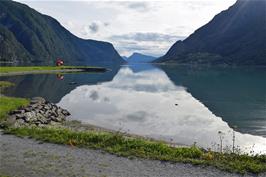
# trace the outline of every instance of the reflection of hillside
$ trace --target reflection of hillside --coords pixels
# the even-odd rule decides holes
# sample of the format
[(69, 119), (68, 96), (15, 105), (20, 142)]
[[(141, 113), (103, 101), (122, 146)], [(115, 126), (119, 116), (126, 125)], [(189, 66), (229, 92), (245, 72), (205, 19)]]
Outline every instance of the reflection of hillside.
[(133, 64), (129, 64), (128, 67), (135, 73), (146, 71), (156, 69), (156, 67), (154, 65), (146, 63), (135, 63)]
[[(74, 89), (78, 86), (83, 85), (88, 85), (95, 84), (101, 82), (111, 81), (121, 67), (114, 67), (111, 71), (103, 73), (76, 74), (65, 74), (63, 80), (58, 80), (55, 74), (52, 74), (26, 75), (16, 76), (3, 77), (0, 79), (12, 82), (16, 84), (15, 86), (9, 89), (5, 93), (6, 95), (23, 97), (32, 98), (30, 97), (40, 96), (45, 98), (50, 101), (55, 103), (59, 102), (62, 97)], [(70, 82), (76, 82), (76, 84), (71, 85)]]
[(216, 115), (222, 118), (231, 125), (239, 126), (241, 131), (245, 132), (254, 131), (249, 133), (260, 135), (265, 135), (266, 113), (266, 72), (265, 68), (203, 68), (168, 66), (161, 66), (171, 80), (177, 85), (184, 85), (190, 93), (197, 99), (199, 100), (206, 106)]
[[(106, 82), (96, 85), (84, 85), (76, 88), (62, 98), (58, 105), (70, 111), (73, 118), (90, 124), (114, 130), (126, 131), (126, 132), (174, 142), (182, 144), (190, 145), (196, 142), (199, 146), (207, 148), (219, 140), (218, 131), (227, 132), (224, 136), (224, 146), (230, 146), (232, 138), (232, 131), (228, 124), (208, 110), (202, 103), (194, 98), (184, 87), (175, 85), (162, 70), (156, 69), (135, 73), (128, 67), (122, 67), (111, 82)], [(255, 152), (266, 151), (266, 143), (265, 138), (243, 134), (236, 132), (237, 139), (235, 143), (245, 149), (256, 143)]]

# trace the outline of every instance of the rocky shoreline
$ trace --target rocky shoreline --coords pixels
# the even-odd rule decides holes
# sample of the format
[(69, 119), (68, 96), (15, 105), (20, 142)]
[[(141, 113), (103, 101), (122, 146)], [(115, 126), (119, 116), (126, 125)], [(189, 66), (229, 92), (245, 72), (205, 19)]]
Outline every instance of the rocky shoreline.
[(48, 101), (41, 97), (35, 97), (31, 99), (30, 104), (26, 107), (21, 108), (13, 111), (9, 113), (9, 118), (8, 116), (7, 121), (8, 125), (10, 125), (14, 127), (31, 126), (36, 126), (41, 127), (49, 125), (52, 125), (61, 124), (66, 121), (66, 117), (70, 115), (70, 113), (66, 110), (60, 107), (55, 104)]

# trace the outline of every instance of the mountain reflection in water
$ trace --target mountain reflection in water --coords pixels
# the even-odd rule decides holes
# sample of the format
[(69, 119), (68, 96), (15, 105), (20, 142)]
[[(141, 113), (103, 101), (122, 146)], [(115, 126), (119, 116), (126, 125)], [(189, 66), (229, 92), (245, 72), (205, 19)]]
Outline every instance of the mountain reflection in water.
[(164, 65), (157, 67), (150, 65), (139, 64), (112, 68), (112, 72), (100, 73), (55, 75), (51, 74), (43, 74), (0, 77), (3, 80), (11, 81), (17, 85), (8, 89), (4, 94), (11, 96), (24, 97), (30, 98), (36, 96), (41, 96), (52, 102), (57, 103), (71, 112), (73, 118), (92, 124), (112, 129), (125, 131), (132, 133), (161, 139), (181, 144), (191, 145), (195, 142), (202, 147), (216, 148), (220, 138), (218, 132), (222, 131), (224, 135), (223, 145), (232, 146), (233, 133), (231, 127), (236, 127), (236, 143), (247, 151), (252, 150), (256, 152), (266, 153), (266, 68), (256, 68), (250, 67), (246, 68), (238, 67), (234, 68), (173, 66)]
[[(223, 132), (224, 145), (231, 147), (233, 133), (228, 124), (208, 109), (203, 103), (192, 96), (187, 90), (186, 86), (181, 84), (174, 84), (162, 70), (157, 68), (149, 68), (148, 70), (128, 67), (122, 67), (112, 81), (94, 85), (83, 85), (76, 88), (62, 98), (58, 104), (71, 112), (73, 118), (95, 125), (111, 129), (127, 131), (127, 132), (151, 137), (188, 145), (195, 143), (203, 147), (217, 148), (219, 141), (219, 131)], [(246, 151), (254, 150), (255, 152), (266, 153), (266, 138), (242, 133), (236, 132), (236, 144)]]

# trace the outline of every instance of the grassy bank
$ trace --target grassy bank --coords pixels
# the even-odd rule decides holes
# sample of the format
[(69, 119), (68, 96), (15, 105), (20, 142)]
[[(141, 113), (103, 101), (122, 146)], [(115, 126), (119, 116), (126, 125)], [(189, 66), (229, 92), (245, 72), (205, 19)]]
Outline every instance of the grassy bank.
[(6, 81), (0, 81), (0, 88), (2, 93), (3, 89), (13, 86), (14, 86), (14, 84), (10, 82)]
[(0, 177), (10, 177), (5, 175), (4, 175), (0, 174)]
[[(0, 98), (0, 122), (4, 120), (7, 116), (10, 111), (17, 109), (20, 107), (21, 107), (25, 106), (29, 104), (29, 100), (27, 99), (21, 98), (7, 97), (3, 95), (1, 95)], [(14, 85), (15, 84), (5, 81), (0, 81), (0, 94), (2, 93), (5, 88), (6, 90), (6, 88)]]
[(22, 98), (18, 98), (2, 96), (0, 98), (0, 121), (4, 120), (7, 116), (7, 114), (11, 111), (27, 105), (29, 104), (29, 100)]
[(61, 67), (55, 66), (29, 66), (9, 67), (2, 67), (1, 65), (0, 69), (0, 73), (5, 73), (22, 72), (26, 72), (35, 71), (33, 72), (40, 71), (45, 71), (62, 70), (77, 69), (103, 69), (99, 67), (85, 66), (59, 66)]
[(252, 156), (236, 154), (225, 154), (214, 152), (207, 152), (195, 146), (189, 147), (171, 147), (167, 144), (138, 138), (128, 137), (118, 133), (102, 132), (92, 131), (78, 132), (60, 128), (28, 128), (9, 128), (5, 130), (6, 133), (10, 133), (22, 137), (28, 137), (47, 142), (87, 148), (100, 149), (113, 154), (129, 157), (136, 157), (166, 161), (190, 163), (197, 165), (207, 165), (217, 167), (217, 168), (231, 172), (244, 173), (258, 173), (266, 171), (266, 156), (264, 155)]

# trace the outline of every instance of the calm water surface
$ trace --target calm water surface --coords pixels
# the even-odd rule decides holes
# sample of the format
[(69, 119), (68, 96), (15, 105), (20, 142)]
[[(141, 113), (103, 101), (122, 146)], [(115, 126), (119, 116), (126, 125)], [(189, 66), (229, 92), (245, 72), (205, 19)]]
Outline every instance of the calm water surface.
[(63, 76), (49, 75), (32, 75), (1, 77), (1, 80), (8, 80), (18, 84), (5, 94), (14, 96), (27, 97), (42, 96), (51, 101), (57, 103), (62, 107), (68, 109), (72, 114), (71, 118), (95, 125), (108, 128), (170, 141), (180, 144), (190, 145), (195, 142), (202, 147), (209, 147), (215, 149), (219, 143), (219, 131), (223, 132), (222, 133), (224, 145), (232, 146), (232, 141), (233, 127), (236, 132), (236, 144), (246, 151), (252, 150), (266, 154), (266, 68), (228, 68), (169, 66), (133, 65), (119, 68), (115, 68), (110, 72), (99, 74), (67, 74)]

